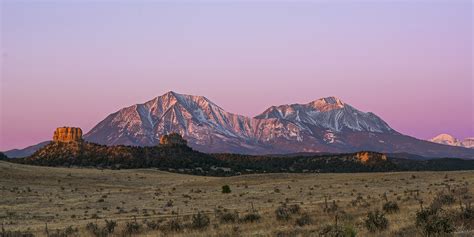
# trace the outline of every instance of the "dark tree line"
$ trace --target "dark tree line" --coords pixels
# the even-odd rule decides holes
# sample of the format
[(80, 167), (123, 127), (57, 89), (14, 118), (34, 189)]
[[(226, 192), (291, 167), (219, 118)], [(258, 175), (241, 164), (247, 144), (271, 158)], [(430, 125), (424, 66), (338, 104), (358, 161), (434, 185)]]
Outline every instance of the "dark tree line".
[[(474, 160), (448, 159), (441, 159), (420, 161), (404, 159), (376, 159), (368, 163), (361, 162), (355, 158), (354, 154), (336, 154), (293, 156), (256, 156), (236, 154), (207, 154), (196, 151), (184, 144), (164, 145), (149, 147), (121, 146), (108, 146), (85, 142), (52, 142), (29, 157), (20, 159), (9, 159), (9, 161), (20, 163), (45, 166), (82, 167), (91, 167), (117, 169), (142, 168), (157, 168), (162, 170), (199, 175), (225, 176), (250, 173), (287, 172), (371, 172), (435, 170), (474, 170)], [(0, 159), (8, 159), (4, 155), (0, 153)]]

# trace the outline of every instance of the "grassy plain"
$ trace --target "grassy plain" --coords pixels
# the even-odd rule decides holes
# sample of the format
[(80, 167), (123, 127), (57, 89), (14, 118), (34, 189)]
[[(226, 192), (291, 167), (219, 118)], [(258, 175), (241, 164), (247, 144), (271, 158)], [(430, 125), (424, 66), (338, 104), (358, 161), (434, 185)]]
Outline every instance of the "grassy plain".
[[(56, 168), (32, 166), (0, 162), (0, 224), (3, 223), (3, 232), (26, 231), (37, 236), (53, 236), (67, 233), (71, 236), (95, 236), (92, 223), (100, 229), (105, 227), (105, 219), (115, 221), (118, 225), (110, 236), (134, 235), (139, 236), (321, 236), (328, 225), (337, 225), (344, 229), (348, 229), (360, 236), (424, 236), (422, 230), (415, 226), (416, 213), (423, 204), (426, 208), (439, 193), (462, 188), (467, 189), (466, 198), (474, 192), (474, 171), (450, 172), (407, 172), (385, 173), (317, 174), (291, 174), (285, 173), (250, 175), (230, 177), (213, 177), (193, 176), (164, 172), (153, 169), (103, 170), (84, 168)], [(384, 214), (388, 221), (388, 229), (370, 233), (365, 226), (365, 219), (369, 211), (380, 209), (388, 201), (395, 201), (399, 207), (399, 212)], [(283, 205), (300, 207), (292, 213), (288, 213), (288, 219), (277, 220), (276, 209)], [(193, 225), (193, 216), (200, 211), (209, 218), (210, 224), (201, 229)], [(456, 224), (453, 235), (473, 237), (474, 233), (468, 226)], [(257, 212), (261, 219), (255, 221), (245, 221), (245, 216)], [(460, 208), (460, 204), (454, 202), (444, 208), (455, 211)], [(235, 217), (235, 210), (239, 216), (234, 222), (223, 217), (225, 213)], [(222, 194), (222, 185), (229, 185), (232, 193)], [(130, 225), (136, 224), (136, 231)]]

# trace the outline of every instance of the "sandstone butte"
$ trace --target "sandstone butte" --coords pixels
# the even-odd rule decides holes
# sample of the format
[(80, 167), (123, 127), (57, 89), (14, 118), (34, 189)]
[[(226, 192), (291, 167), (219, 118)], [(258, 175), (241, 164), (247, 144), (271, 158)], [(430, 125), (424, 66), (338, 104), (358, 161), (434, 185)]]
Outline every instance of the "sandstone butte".
[(64, 142), (77, 141), (81, 141), (82, 139), (82, 132), (81, 128), (71, 127), (60, 127), (56, 129), (53, 136), (53, 141), (58, 142)]
[(386, 155), (384, 154), (374, 152), (370, 152), (364, 151), (362, 152), (360, 152), (356, 153), (356, 158), (362, 163), (366, 163), (370, 161), (386, 161), (387, 159)]

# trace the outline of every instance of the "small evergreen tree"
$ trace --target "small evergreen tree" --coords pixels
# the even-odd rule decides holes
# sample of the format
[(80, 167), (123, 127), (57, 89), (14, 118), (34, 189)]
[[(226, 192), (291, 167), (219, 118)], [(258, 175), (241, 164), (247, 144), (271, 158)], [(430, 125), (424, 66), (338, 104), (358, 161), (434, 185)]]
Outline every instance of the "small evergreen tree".
[(226, 185), (222, 186), (222, 193), (227, 194), (227, 193), (231, 193), (231, 190), (229, 185)]

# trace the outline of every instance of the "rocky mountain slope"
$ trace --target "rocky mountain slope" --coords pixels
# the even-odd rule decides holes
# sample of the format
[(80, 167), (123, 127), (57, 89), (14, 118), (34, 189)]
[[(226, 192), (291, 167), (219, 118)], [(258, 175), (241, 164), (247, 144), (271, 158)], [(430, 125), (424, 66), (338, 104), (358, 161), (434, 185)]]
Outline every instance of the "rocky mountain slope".
[(364, 113), (334, 97), (329, 97), (316, 100), (306, 104), (299, 104), (272, 106), (261, 114), (253, 118), (246, 117), (228, 112), (204, 97), (179, 94), (172, 91), (147, 102), (124, 108), (108, 116), (84, 136), (84, 140), (96, 143), (110, 145), (119, 145), (149, 146), (158, 144), (160, 135), (175, 132), (181, 134), (187, 140), (189, 145), (198, 151), (217, 153), (224, 152), (254, 154), (276, 154), (306, 152), (353, 152), (363, 150), (394, 153), (399, 152), (404, 152), (431, 157), (449, 157), (474, 158), (474, 150), (458, 147), (443, 145), (421, 140), (398, 133), (379, 117), (372, 113)]
[(474, 137), (468, 138), (463, 139), (465, 140), (459, 140), (456, 138), (448, 134), (441, 134), (429, 140), (430, 141), (436, 143), (448, 145), (453, 146), (458, 146), (468, 148), (474, 148)]

